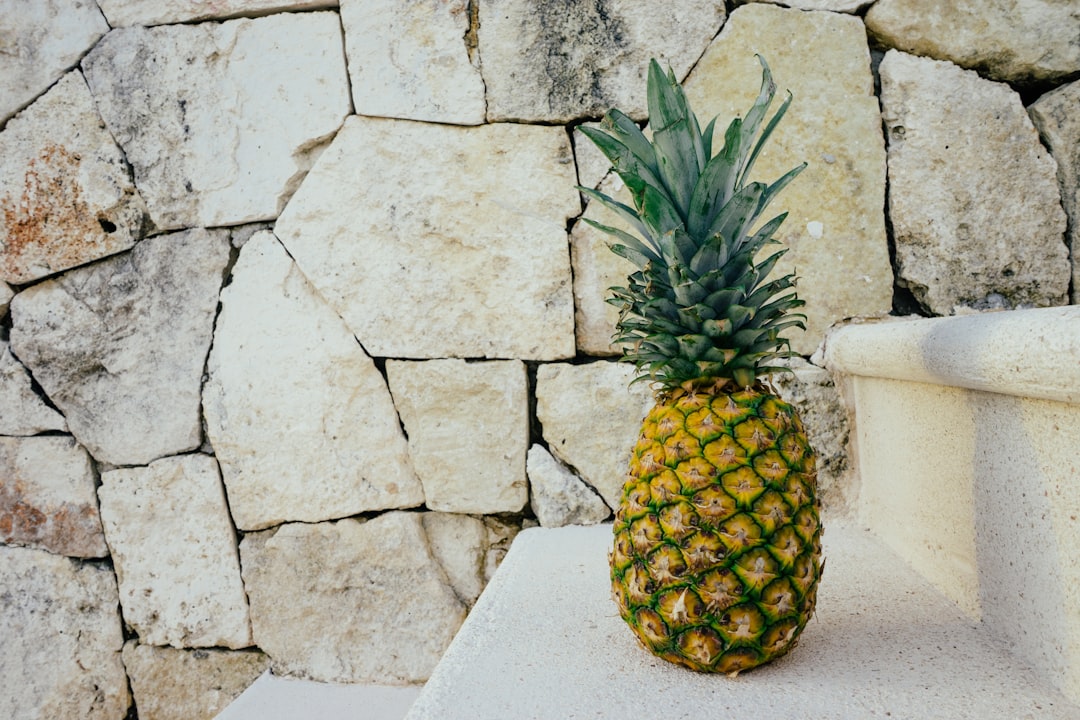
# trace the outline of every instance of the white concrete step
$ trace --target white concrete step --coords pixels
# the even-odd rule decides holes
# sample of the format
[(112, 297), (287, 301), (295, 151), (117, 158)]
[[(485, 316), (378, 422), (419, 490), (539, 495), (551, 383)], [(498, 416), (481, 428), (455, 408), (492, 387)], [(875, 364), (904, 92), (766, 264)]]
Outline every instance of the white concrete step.
[(408, 714), (406, 720), (530, 720), (763, 717), (793, 719), (940, 718), (961, 719), (1080, 718), (1080, 709), (1009, 655), (1007, 648), (868, 532), (836, 521), (826, 523), (825, 544), (827, 566), (820, 590), (817, 613), (794, 651), (782, 659), (734, 678), (694, 673), (657, 659), (640, 647), (617, 613), (610, 596), (606, 555), (612, 539), (610, 525), (526, 530), (519, 535), (503, 563)]
[(362, 685), (328, 684), (274, 676), (268, 670), (217, 716), (216, 720), (401, 720), (420, 692), (420, 686), (397, 687)]
[(1074, 701), (1080, 703), (1080, 460), (1076, 449), (1080, 419), (1080, 305), (955, 317), (847, 325), (828, 337), (824, 356), (854, 409), (850, 463), (859, 479), (856, 518), (950, 598), (1010, 646), (1013, 653)]

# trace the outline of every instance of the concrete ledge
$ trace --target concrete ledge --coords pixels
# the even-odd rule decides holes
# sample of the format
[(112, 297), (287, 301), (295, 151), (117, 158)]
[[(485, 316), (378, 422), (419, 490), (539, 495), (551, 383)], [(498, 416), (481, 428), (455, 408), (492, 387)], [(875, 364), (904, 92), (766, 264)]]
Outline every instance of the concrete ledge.
[(582, 718), (713, 717), (838, 718), (855, 720), (873, 717), (974, 719), (999, 718), (1080, 718), (1080, 710), (1007, 655), (1007, 650), (867, 532), (838, 523), (827, 523), (825, 550), (828, 561), (819, 596), (818, 614), (804, 633), (800, 646), (785, 658), (733, 679), (697, 674), (654, 658), (637, 644), (610, 601), (606, 556), (610, 541), (610, 525), (523, 531), (407, 716), (407, 720), (540, 720)]
[(825, 363), (833, 372), (951, 386), (1080, 404), (1080, 305), (951, 317), (847, 325), (830, 334), (825, 344)]
[(395, 687), (383, 686), (331, 684), (274, 676), (268, 670), (217, 716), (214, 720), (306, 720), (316, 718), (320, 720), (401, 720), (421, 690), (418, 686)]

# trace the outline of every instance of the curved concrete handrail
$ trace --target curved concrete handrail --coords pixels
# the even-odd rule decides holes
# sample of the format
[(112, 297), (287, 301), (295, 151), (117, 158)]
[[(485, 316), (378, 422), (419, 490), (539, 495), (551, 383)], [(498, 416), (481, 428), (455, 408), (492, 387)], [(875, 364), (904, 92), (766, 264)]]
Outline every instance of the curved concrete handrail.
[(954, 386), (1003, 394), (1080, 404), (1080, 305), (961, 316), (846, 325), (833, 331), (826, 341), (824, 354), (826, 366), (833, 372)]

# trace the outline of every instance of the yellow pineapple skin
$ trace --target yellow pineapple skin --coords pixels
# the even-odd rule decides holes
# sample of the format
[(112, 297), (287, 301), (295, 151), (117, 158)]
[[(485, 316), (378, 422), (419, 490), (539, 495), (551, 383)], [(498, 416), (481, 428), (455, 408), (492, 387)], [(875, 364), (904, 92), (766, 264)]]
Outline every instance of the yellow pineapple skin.
[(662, 396), (644, 420), (614, 523), (614, 543), (610, 558), (612, 590), (621, 615), (645, 647), (660, 657), (697, 671), (735, 674), (773, 660), (791, 650), (814, 611), (817, 587), (823, 568), (820, 539), (822, 531), (817, 495), (815, 456), (796, 410), (759, 383), (742, 390), (722, 381), (710, 387), (688, 385)]

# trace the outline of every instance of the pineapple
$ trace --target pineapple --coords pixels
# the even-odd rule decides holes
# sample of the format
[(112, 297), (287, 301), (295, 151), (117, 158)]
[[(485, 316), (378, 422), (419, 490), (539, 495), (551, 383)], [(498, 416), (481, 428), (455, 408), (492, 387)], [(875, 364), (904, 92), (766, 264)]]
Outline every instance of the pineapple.
[(760, 94), (744, 118), (731, 121), (718, 154), (712, 155), (714, 120), (702, 131), (674, 74), (651, 61), (647, 85), (651, 142), (631, 119), (617, 110), (609, 111), (599, 129), (581, 129), (605, 153), (633, 197), (633, 208), (588, 187), (580, 190), (616, 213), (636, 234), (586, 220), (615, 239), (611, 249), (640, 268), (608, 300), (621, 309), (615, 339), (638, 370), (637, 381), (652, 382), (657, 401), (643, 422), (615, 518), (610, 566), (614, 598), (621, 614), (645, 647), (660, 657), (696, 670), (734, 675), (788, 653), (812, 615), (822, 568), (815, 457), (798, 414), (769, 387), (767, 375), (786, 369), (775, 361), (792, 355), (783, 330), (804, 325), (793, 274), (769, 278), (784, 250), (763, 254), (785, 217), (784, 213), (755, 226), (771, 199), (805, 167), (805, 162), (771, 183), (746, 182), (758, 154), (791, 102), (790, 93), (768, 123), (764, 120), (776, 91), (767, 63), (759, 57), (764, 72)]

